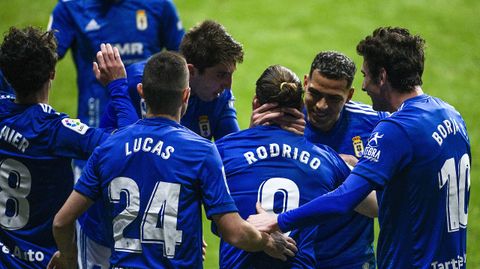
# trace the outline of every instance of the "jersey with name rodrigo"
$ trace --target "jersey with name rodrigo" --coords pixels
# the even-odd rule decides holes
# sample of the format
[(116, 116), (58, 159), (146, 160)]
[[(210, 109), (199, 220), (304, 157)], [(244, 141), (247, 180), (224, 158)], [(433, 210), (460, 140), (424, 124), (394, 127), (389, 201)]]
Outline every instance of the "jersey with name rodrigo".
[[(339, 153), (352, 155), (358, 158), (362, 156), (365, 147), (372, 131), (376, 125), (380, 120), (389, 116), (387, 112), (378, 112), (373, 110), (371, 106), (357, 102), (349, 101), (345, 105), (338, 120), (329, 132), (323, 132), (313, 127), (307, 122), (305, 130), (305, 136), (311, 143), (328, 145)], [(371, 266), (366, 268), (374, 268), (374, 256), (373, 241), (374, 237), (373, 224), (373, 219), (364, 216), (355, 212), (352, 212), (338, 219), (339, 226), (344, 227), (340, 231), (345, 239), (343, 242), (338, 242), (349, 250), (342, 254), (353, 258), (354, 257), (363, 257), (363, 263), (355, 266), (359, 267), (368, 262)], [(319, 258), (331, 256), (328, 249), (317, 248), (317, 256)], [(336, 264), (325, 264), (334, 267), (344, 265)]]
[(363, 157), (352, 172), (367, 179), (377, 185), (379, 189), (383, 189), (383, 195), (379, 203), (379, 216), (380, 232), (377, 250), (379, 268), (427, 268), (431, 269), (450, 268), (466, 268), (466, 235), (470, 182), (470, 164), (471, 158), (470, 145), (464, 120), (454, 108), (441, 100), (424, 94), (405, 101), (397, 112), (393, 113), (391, 117), (381, 121), (374, 130), (369, 140)]
[(71, 158), (87, 158), (93, 151), (95, 147), (109, 135), (102, 131), (90, 128), (78, 120), (69, 118), (64, 114), (57, 113), (53, 108), (46, 104), (20, 105), (8, 99), (0, 99), (0, 259), (0, 263), (10, 268), (45, 268), (56, 249), (56, 245), (53, 238), (52, 229), (53, 218), (73, 189), (73, 178), (71, 166)]
[(184, 30), (173, 2), (169, 0), (156, 0), (146, 1), (140, 0), (118, 1), (106, 1), (60, 0), (54, 10), (50, 18), (49, 29), (58, 30), (55, 34), (58, 42), (58, 55), (62, 58), (71, 47), (77, 71), (78, 99), (78, 116), (80, 120), (91, 126), (99, 126), (99, 121), (109, 99), (108, 93), (96, 79), (92, 71), (92, 63), (101, 43), (109, 43), (118, 48), (123, 61), (126, 65), (146, 59), (155, 53), (165, 48), (169, 50), (178, 50), (180, 42), (184, 34)]
[(101, 146), (97, 148), (88, 162), (84, 173), (74, 187), (79, 192), (93, 200), (101, 200), (107, 212), (103, 217), (108, 224), (108, 234), (112, 241), (112, 255), (109, 263), (115, 268), (202, 268), (202, 219), (201, 204), (203, 203), (208, 219), (213, 215), (238, 211), (226, 188), (221, 159), (214, 144), (175, 122), (164, 118), (146, 118), (114, 134)]
[[(246, 219), (249, 215), (256, 213), (255, 204), (258, 200), (266, 210), (278, 214), (298, 207), (315, 198), (336, 188), (346, 177), (350, 171), (343, 161), (333, 150), (325, 146), (317, 147), (302, 137), (274, 126), (258, 126), (229, 135), (223, 138), (216, 143), (225, 165), (225, 170), (228, 186), (242, 217)], [(315, 268), (316, 261), (313, 241), (316, 236), (322, 237), (323, 241), (318, 243), (330, 249), (331, 253), (339, 254), (344, 251), (338, 247), (341, 240), (335, 233), (337, 227), (335, 221), (331, 221), (319, 226), (315, 226), (300, 230), (293, 230), (290, 236), (296, 240), (299, 251), (294, 258), (284, 263), (269, 257), (263, 253), (251, 253), (235, 248), (222, 240), (220, 250), (220, 268)]]

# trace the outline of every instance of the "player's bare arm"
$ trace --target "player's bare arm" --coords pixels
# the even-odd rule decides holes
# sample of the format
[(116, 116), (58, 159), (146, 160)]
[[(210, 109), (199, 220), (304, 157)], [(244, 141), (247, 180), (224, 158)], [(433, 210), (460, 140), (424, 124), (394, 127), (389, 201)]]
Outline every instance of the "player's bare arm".
[(268, 233), (260, 232), (247, 222), (242, 219), (238, 213), (226, 213), (212, 216), (219, 229), (219, 233), (224, 240), (230, 244), (246, 251), (253, 252), (262, 251), (275, 258), (285, 261), (288, 256), (293, 257), (297, 251), (296, 245), (293, 239), (286, 237), (282, 234), (273, 234), (269, 235)]
[(52, 258), (48, 266), (49, 269), (53, 268), (57, 269), (70, 268), (77, 268), (77, 251), (75, 239), (75, 220), (94, 203), (91, 200), (85, 196), (75, 191), (73, 191), (65, 203), (56, 215), (53, 222), (53, 233), (58, 249), (58, 250)]

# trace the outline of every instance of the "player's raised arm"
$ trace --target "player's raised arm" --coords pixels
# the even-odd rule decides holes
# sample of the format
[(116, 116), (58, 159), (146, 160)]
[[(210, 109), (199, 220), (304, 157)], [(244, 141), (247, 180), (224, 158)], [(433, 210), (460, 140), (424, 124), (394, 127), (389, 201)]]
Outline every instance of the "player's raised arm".
[(220, 235), (226, 242), (236, 247), (250, 252), (263, 251), (272, 257), (285, 261), (288, 256), (293, 257), (297, 251), (297, 250), (294, 240), (279, 233), (268, 234), (258, 231), (250, 224), (242, 219), (238, 213), (226, 213), (224, 214), (213, 215), (212, 217), (216, 224)]

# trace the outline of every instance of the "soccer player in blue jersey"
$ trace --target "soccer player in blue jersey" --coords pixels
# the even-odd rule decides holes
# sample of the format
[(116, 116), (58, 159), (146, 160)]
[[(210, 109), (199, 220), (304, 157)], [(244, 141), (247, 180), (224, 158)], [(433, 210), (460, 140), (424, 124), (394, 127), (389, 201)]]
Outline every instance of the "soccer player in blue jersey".
[(270, 255), (285, 259), (285, 254), (294, 254), (287, 247), (295, 248), (279, 234), (274, 237), (257, 231), (240, 217), (226, 187), (222, 163), (215, 145), (178, 123), (187, 106), (190, 93), (187, 63), (180, 55), (170, 52), (162, 52), (150, 58), (145, 67), (143, 83), (139, 85), (139, 94), (145, 98), (148, 108), (146, 118), (118, 132), (97, 149), (89, 160), (85, 170), (65, 204), (55, 217), (53, 229), (59, 251), (48, 267), (63, 268), (76, 262), (76, 251), (74, 228), (75, 219), (96, 200), (101, 200), (108, 211), (104, 217), (109, 225), (109, 233), (112, 246), (111, 266), (115, 268), (202, 268), (202, 230), (201, 203), (205, 205), (207, 217), (214, 220), (223, 239), (236, 246), (249, 251), (267, 251)]
[[(362, 156), (363, 151), (371, 132), (378, 121), (386, 117), (389, 113), (375, 111), (369, 106), (351, 100), (354, 92), (352, 85), (356, 69), (354, 62), (344, 54), (333, 51), (324, 51), (317, 54), (312, 63), (309, 74), (304, 77), (306, 122), (304, 133), (307, 140), (315, 144), (327, 145), (339, 153), (347, 160), (354, 156), (358, 158)], [(344, 268), (348, 266), (355, 268), (375, 268), (375, 262), (373, 243), (373, 220), (352, 211), (350, 214), (337, 218), (338, 228), (336, 235), (340, 240), (332, 245), (319, 244), (316, 255), (319, 268), (332, 267)], [(283, 108), (273, 108), (269, 103), (255, 109), (252, 118), (258, 121)], [(329, 257), (336, 257), (328, 263), (324, 262)]]
[(349, 212), (369, 193), (376, 188), (383, 191), (379, 204), (379, 216), (380, 232), (377, 249), (378, 268), (466, 268), (466, 245), (471, 162), (470, 144), (464, 120), (454, 108), (440, 99), (425, 94), (421, 88), (424, 63), (424, 40), (403, 28), (380, 27), (357, 45), (357, 51), (363, 58), (362, 71), (364, 78), (362, 86), (372, 99), (374, 109), (393, 112), (391, 117), (381, 120), (373, 131), (361, 159), (345, 182), (335, 191), (320, 197), (300, 208), (275, 216), (264, 214), (252, 216), (249, 220), (263, 230), (278, 230), (287, 231), (293, 228), (324, 221), (330, 216)]
[[(227, 134), (238, 131), (239, 127), (234, 106), (234, 97), (231, 89), (233, 72), (234, 74), (237, 64), (242, 62), (244, 53), (242, 45), (231, 36), (222, 25), (214, 21), (206, 20), (195, 26), (187, 32), (180, 45), (180, 50), (188, 64), (190, 75), (190, 85), (192, 92), (186, 114), (181, 118), (181, 124), (198, 134), (208, 139), (219, 139)], [(137, 84), (141, 82), (145, 61), (131, 65), (127, 69), (130, 94), (139, 117), (145, 116), (146, 106), (137, 93)], [(110, 106), (102, 119), (102, 126), (111, 126), (116, 120)]]
[[(337, 153), (327, 146), (322, 145), (316, 146), (308, 141), (305, 137), (283, 129), (276, 125), (265, 126), (261, 125), (226, 136), (216, 143), (224, 164), (228, 186), (242, 217), (246, 218), (255, 212), (255, 206), (257, 201), (270, 212), (281, 213), (295, 208), (338, 187), (351, 171)], [(344, 240), (353, 244), (351, 239), (345, 236), (344, 224), (336, 219), (322, 225), (292, 231), (290, 236), (296, 240), (299, 251), (295, 257), (286, 262), (272, 260), (263, 253), (251, 253), (240, 250), (223, 241), (220, 248), (220, 268), (361, 268), (368, 254), (363, 248), (361, 255), (352, 255), (352, 245), (345, 246), (340, 240)], [(303, 85), (295, 74), (284, 66), (272, 65), (265, 70), (256, 83), (256, 107), (268, 103), (276, 103), (278, 108), (286, 107), (301, 110), (303, 103)], [(323, 253), (318, 258), (317, 249), (330, 249), (330, 255)], [(376, 200), (372, 199), (374, 204), (376, 208)]]
[[(110, 135), (103, 130), (92, 128), (75, 119), (70, 119), (67, 115), (56, 112), (48, 103), (49, 91), (54, 76), (57, 59), (55, 38), (53, 31), (44, 32), (36, 28), (28, 27), (24, 29), (11, 28), (5, 36), (0, 48), (0, 67), (4, 72), (5, 77), (15, 90), (15, 99), (0, 97), (0, 268), (45, 268), (56, 248), (51, 229), (53, 217), (65, 201), (73, 186), (73, 177), (71, 169), (71, 158), (86, 158), (93, 152), (94, 148)], [(119, 121), (127, 120), (124, 116), (130, 114), (128, 107), (133, 110), (129, 98), (124, 99), (126, 95), (126, 86), (125, 71), (117, 51), (109, 45), (102, 45), (102, 50), (98, 55), (98, 64), (95, 64), (95, 72), (100, 80), (107, 85), (115, 104), (123, 102), (124, 106), (118, 116)]]
[[(181, 119), (181, 124), (198, 134), (208, 139), (219, 139), (225, 135), (239, 130), (234, 104), (234, 99), (231, 89), (232, 76), (237, 64), (243, 61), (243, 49), (241, 44), (234, 39), (221, 24), (208, 20), (200, 23), (187, 32), (180, 46), (182, 54), (186, 57), (190, 75), (190, 84), (192, 94), (189, 99), (188, 108), (185, 114)], [(80, 252), (87, 252), (80, 256), (81, 265), (91, 263), (108, 268), (109, 242), (99, 223), (103, 214), (101, 205), (98, 201), (79, 220), (81, 226), (79, 238)], [(145, 101), (139, 97), (137, 90), (137, 85), (142, 82), (145, 60), (127, 67), (127, 72), (130, 95), (133, 103), (136, 108), (138, 117), (143, 117), (146, 113)], [(116, 128), (116, 114), (113, 105), (109, 105), (106, 112), (102, 117), (100, 126), (107, 129)]]
[(178, 50), (180, 42), (184, 34), (184, 30), (173, 2), (169, 0), (154, 0), (150, 1), (134, 0), (95, 0), (87, 1), (75, 0), (71, 1), (59, 0), (50, 17), (49, 29), (56, 30), (55, 36), (58, 42), (58, 54), (60, 58), (64, 57), (68, 49), (72, 50), (73, 57), (77, 70), (78, 98), (78, 116), (80, 120), (91, 126), (98, 126), (102, 114), (109, 99), (102, 85), (97, 82), (94, 75), (91, 71), (91, 63), (101, 43), (110, 43), (117, 47), (126, 66), (132, 63), (146, 59), (155, 53), (165, 48), (169, 50)]

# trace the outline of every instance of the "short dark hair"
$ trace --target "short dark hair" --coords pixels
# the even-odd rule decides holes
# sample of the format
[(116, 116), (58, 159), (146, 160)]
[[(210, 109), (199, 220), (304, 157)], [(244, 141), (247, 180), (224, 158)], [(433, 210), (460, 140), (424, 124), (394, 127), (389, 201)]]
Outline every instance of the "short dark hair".
[(190, 29), (184, 36), (180, 45), (180, 51), (183, 55), (188, 63), (194, 65), (202, 74), (205, 69), (221, 63), (242, 63), (244, 54), (242, 45), (231, 36), (222, 25), (214, 21), (206, 20)]
[(265, 70), (256, 82), (256, 97), (260, 104), (271, 103), (278, 103), (278, 107), (290, 107), (298, 109), (301, 109), (303, 105), (303, 91), (302, 84), (296, 74), (286, 67), (279, 65), (272, 65)]
[(374, 30), (373, 34), (360, 41), (356, 48), (359, 55), (363, 56), (368, 68), (374, 82), (378, 83), (380, 69), (385, 68), (389, 81), (394, 89), (401, 91), (412, 91), (416, 85), (422, 85), (422, 76), (424, 68), (424, 54), (425, 40), (419, 36), (411, 35), (407, 29), (403, 28), (381, 27)]
[(153, 55), (147, 62), (144, 69), (143, 79), (142, 82), (145, 101), (152, 113), (157, 114), (165, 114), (175, 116), (179, 108), (182, 104), (182, 100), (183, 90), (188, 87), (188, 70), (185, 59), (180, 54), (168, 51), (164, 51)]
[(25, 97), (34, 94), (39, 91), (44, 84), (48, 81), (54, 71), (58, 58), (56, 51), (57, 46), (53, 31), (43, 31), (38, 28), (29, 26), (22, 29), (11, 27), (5, 35), (0, 48), (0, 67), (6, 79), (11, 85), (15, 91), (17, 96)]
[(356, 70), (355, 64), (350, 58), (343, 54), (339, 52), (333, 51), (325, 51), (317, 54), (313, 61), (311, 65), (309, 76), (311, 78), (314, 70), (316, 70), (321, 74), (329, 79), (340, 80), (345, 79), (347, 82), (347, 88), (350, 88), (353, 82)]

